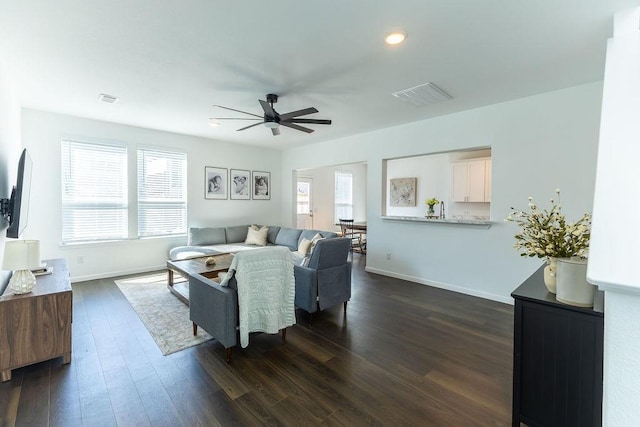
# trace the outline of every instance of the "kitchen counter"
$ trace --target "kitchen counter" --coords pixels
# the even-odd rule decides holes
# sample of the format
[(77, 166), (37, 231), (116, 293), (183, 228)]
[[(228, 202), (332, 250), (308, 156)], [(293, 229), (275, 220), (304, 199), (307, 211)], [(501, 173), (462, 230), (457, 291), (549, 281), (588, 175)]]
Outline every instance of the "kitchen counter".
[(384, 220), (412, 222), (427, 223), (443, 225), (452, 225), (471, 226), (485, 228), (490, 228), (492, 223), (491, 221), (482, 217), (470, 217), (446, 218), (444, 219), (436, 218), (418, 217), (406, 216), (383, 216), (379, 217)]

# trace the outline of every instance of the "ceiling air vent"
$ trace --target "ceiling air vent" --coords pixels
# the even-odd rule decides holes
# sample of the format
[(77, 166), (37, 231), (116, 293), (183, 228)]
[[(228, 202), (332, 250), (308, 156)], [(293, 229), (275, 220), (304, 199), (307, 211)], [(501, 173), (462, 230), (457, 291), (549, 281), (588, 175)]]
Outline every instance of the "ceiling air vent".
[(409, 102), (416, 106), (420, 106), (451, 100), (453, 97), (432, 83), (429, 82), (424, 84), (407, 89), (392, 93), (392, 95), (401, 100)]
[(120, 98), (106, 94), (100, 94), (100, 101), (112, 104), (116, 102)]

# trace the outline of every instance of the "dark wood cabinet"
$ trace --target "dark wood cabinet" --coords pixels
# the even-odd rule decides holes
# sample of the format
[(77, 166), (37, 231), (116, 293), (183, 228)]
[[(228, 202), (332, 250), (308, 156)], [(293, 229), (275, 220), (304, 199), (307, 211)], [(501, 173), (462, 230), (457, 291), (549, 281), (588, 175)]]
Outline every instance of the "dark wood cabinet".
[(64, 364), (71, 362), (72, 340), (72, 290), (66, 261), (62, 259), (45, 261), (52, 269), (52, 273), (37, 277), (37, 282), (32, 292), (20, 295), (13, 295), (8, 288), (0, 298), (0, 381), (7, 381), (11, 379), (11, 370), (18, 368), (62, 356)]
[(515, 301), (514, 334), (513, 411), (513, 426), (519, 426), (521, 422), (530, 426), (600, 426), (602, 421), (603, 361), (604, 294), (597, 290), (593, 308), (581, 308), (559, 303), (543, 284), (543, 265), (511, 294)]

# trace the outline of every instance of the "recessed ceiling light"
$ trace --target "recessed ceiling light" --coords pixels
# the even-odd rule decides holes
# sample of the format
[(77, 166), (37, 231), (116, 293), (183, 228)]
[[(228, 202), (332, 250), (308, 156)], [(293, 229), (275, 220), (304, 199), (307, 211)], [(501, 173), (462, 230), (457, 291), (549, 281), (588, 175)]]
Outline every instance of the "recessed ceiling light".
[(390, 45), (396, 45), (401, 43), (406, 39), (407, 35), (406, 31), (400, 30), (396, 30), (385, 34), (384, 39), (385, 43), (389, 44)]
[(104, 93), (99, 95), (101, 96), (99, 97), (100, 101), (107, 103), (111, 103), (112, 104), (118, 101), (119, 98), (111, 95), (105, 94)]
[(221, 125), (219, 121), (215, 119), (210, 119), (209, 122), (210, 126), (215, 127), (219, 127)]

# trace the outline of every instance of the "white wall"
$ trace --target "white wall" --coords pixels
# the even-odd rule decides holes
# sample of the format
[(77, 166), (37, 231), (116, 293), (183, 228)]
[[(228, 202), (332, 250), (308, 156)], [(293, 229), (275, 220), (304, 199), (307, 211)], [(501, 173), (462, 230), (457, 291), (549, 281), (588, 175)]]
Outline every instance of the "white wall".
[(640, 386), (640, 271), (637, 266), (640, 255), (640, 223), (635, 219), (640, 209), (640, 169), (637, 164), (640, 157), (640, 65), (640, 30), (640, 8), (620, 13), (615, 16), (614, 37), (608, 41), (604, 87), (592, 234), (587, 278), (605, 291), (604, 372), (603, 421), (604, 426), (624, 426), (637, 425), (640, 418), (639, 394)]
[[(0, 57), (0, 198), (9, 198), (12, 186), (16, 184), (17, 172), (17, 166), (21, 150), (20, 135), (20, 109), (13, 82), (11, 77), (9, 64), (4, 63)], [(2, 261), (6, 239), (6, 229), (7, 225), (0, 216), (0, 268)], [(0, 270), (0, 295), (8, 281), (10, 272)]]
[(321, 230), (331, 230), (338, 231), (339, 227), (335, 226), (334, 210), (335, 206), (335, 172), (340, 171), (352, 172), (353, 181), (353, 216), (355, 221), (366, 221), (367, 191), (366, 172), (367, 168), (366, 164), (352, 164), (297, 171), (297, 176), (312, 179), (313, 217), (313, 228)]
[[(344, 162), (367, 162), (368, 270), (511, 303), (510, 292), (526, 279), (543, 261), (536, 259), (523, 259), (513, 248), (515, 227), (499, 221), (508, 215), (510, 206), (527, 207), (527, 196), (534, 196), (541, 205), (552, 196), (555, 188), (560, 187), (565, 212), (569, 218), (577, 217), (592, 207), (602, 85), (598, 82), (485, 107), (332, 141), (286, 150), (283, 156), (283, 176), (285, 188), (290, 188), (293, 170), (319, 167)], [(491, 146), (493, 163), (491, 217), (494, 222), (491, 229), (381, 220), (382, 196), (387, 187), (383, 182), (382, 159), (483, 146)], [(285, 192), (284, 211), (291, 212), (292, 195)], [(386, 252), (392, 253), (391, 260), (386, 260)], [(283, 220), (291, 221), (290, 215)]]
[[(23, 235), (27, 238), (40, 239), (42, 258), (66, 258), (69, 264), (72, 280), (76, 281), (164, 268), (168, 250), (172, 247), (186, 243), (186, 237), (138, 239), (109, 243), (61, 246), (61, 193), (60, 142), (63, 137), (89, 141), (117, 141), (128, 144), (130, 156), (135, 156), (136, 146), (156, 147), (183, 150), (187, 153), (188, 169), (188, 226), (215, 226), (236, 225), (250, 223), (279, 224), (282, 217), (281, 172), (281, 151), (240, 145), (63, 115), (25, 109), (22, 115), (22, 133), (24, 146), (29, 149), (34, 163), (29, 224)], [(204, 172), (205, 166), (211, 166), (271, 172), (273, 193), (271, 200), (204, 200)], [(135, 188), (135, 176), (129, 180), (130, 188)]]

